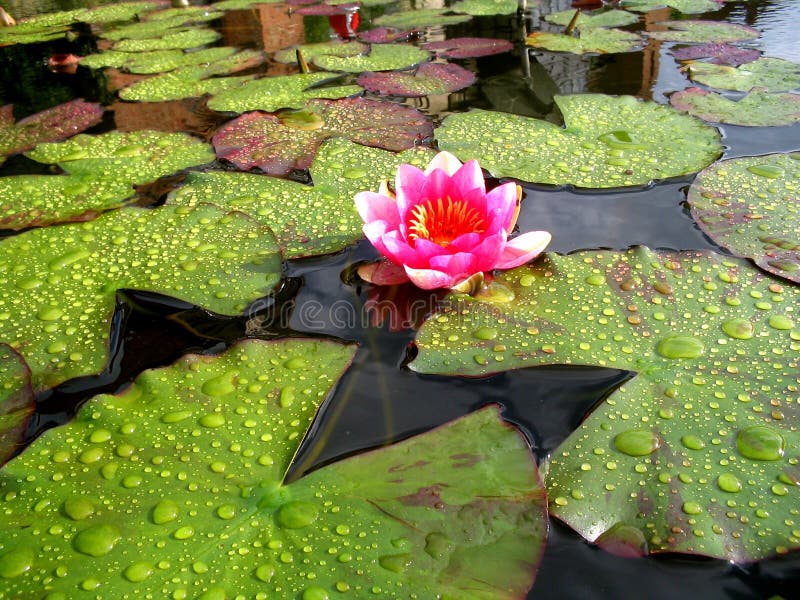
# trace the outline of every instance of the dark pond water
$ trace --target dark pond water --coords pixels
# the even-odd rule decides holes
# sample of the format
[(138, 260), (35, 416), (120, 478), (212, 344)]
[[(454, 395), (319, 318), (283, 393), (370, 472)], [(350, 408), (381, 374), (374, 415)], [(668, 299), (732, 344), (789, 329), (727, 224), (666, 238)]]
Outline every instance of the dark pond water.
[[(67, 420), (82, 401), (98, 392), (118, 390), (145, 368), (168, 364), (184, 352), (215, 352), (245, 335), (265, 338), (290, 335), (332, 336), (361, 344), (355, 363), (327, 403), (299, 455), (292, 477), (352, 453), (407, 437), (494, 402), (505, 407), (505, 415), (525, 432), (540, 460), (556, 447), (593, 407), (631, 374), (609, 369), (569, 367), (534, 368), (476, 380), (420, 376), (402, 367), (412, 354), (413, 331), (378, 322), (364, 307), (376, 292), (347, 276), (352, 264), (377, 257), (366, 241), (335, 255), (287, 263), (281, 291), (254, 304), (243, 318), (223, 319), (166, 299), (133, 292), (120, 299), (114, 357), (105, 374), (67, 383), (41, 396), (29, 433), (31, 439), (46, 428)], [(435, 119), (474, 106), (557, 120), (552, 95), (583, 92), (626, 93), (664, 103), (669, 93), (688, 86), (666, 44), (651, 44), (638, 53), (589, 57), (526, 51), (519, 42), (525, 32), (541, 27), (540, 14), (570, 7), (570, 0), (544, 0), (524, 17), (483, 17), (465, 25), (427, 31), (428, 39), (472, 35), (507, 38), (517, 42), (516, 52), (462, 63), (479, 74), (479, 82), (465, 91), (412, 103)], [(558, 522), (553, 522), (544, 560), (530, 598), (676, 598), (690, 599), (800, 597), (800, 557), (792, 555), (743, 566), (716, 560), (678, 556), (635, 559), (616, 558), (586, 542)], [(692, 223), (683, 205), (691, 176), (643, 188), (592, 192), (527, 185), (519, 229), (545, 229), (554, 233), (551, 250), (564, 253), (587, 248), (624, 248), (638, 244), (678, 250), (716, 248)], [(109, 90), (115, 85), (106, 75), (81, 68), (73, 75), (50, 73), (43, 62), (53, 52), (89, 53), (95, 41), (85, 35), (72, 42), (0, 48), (0, 104), (15, 103), (18, 118), (78, 96), (101, 102), (113, 109), (95, 130), (148, 128), (188, 130), (204, 137), (216, 125), (198, 99), (150, 106), (120, 103)], [(330, 35), (325, 18), (288, 17), (281, 12), (235, 11), (213, 25), (223, 31), (223, 43), (273, 51), (313, 36), (317, 39)], [(800, 3), (794, 0), (755, 0), (724, 5), (712, 18), (758, 27), (763, 37), (750, 44), (774, 56), (800, 61), (800, 42), (797, 32)], [(725, 126), (723, 131), (727, 157), (800, 149), (800, 127), (750, 128)], [(0, 1), (15, 16), (95, 4), (89, 1)], [(393, 298), (432, 307), (437, 297), (401, 287)], [(0, 169), (0, 175), (31, 172), (43, 167), (18, 156)], [(665, 9), (650, 13), (648, 21), (662, 20), (676, 15)], [(362, 24), (384, 9), (368, 9), (362, 16)], [(415, 8), (442, 5), (434, 2), (410, 3)], [(267, 20), (277, 15), (285, 20), (271, 26)]]

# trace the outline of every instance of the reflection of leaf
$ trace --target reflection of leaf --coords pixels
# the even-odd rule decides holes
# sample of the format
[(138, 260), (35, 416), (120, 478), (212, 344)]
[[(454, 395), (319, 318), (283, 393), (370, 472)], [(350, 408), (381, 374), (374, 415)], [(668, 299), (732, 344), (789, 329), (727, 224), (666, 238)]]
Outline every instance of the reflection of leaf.
[(652, 180), (695, 172), (709, 164), (721, 151), (718, 131), (696, 119), (655, 103), (638, 101), (630, 96), (614, 97), (596, 94), (555, 97), (565, 120), (564, 128), (545, 121), (503, 113), (478, 110), (448, 116), (435, 132), (440, 148), (452, 152), (462, 160), (478, 159), (483, 167), (497, 177), (512, 177), (538, 183), (563, 184), (571, 183), (583, 187), (609, 187), (644, 184)]
[(556, 364), (596, 365), (636, 371), (638, 375), (608, 398), (552, 455), (546, 477), (552, 512), (592, 541), (606, 533), (604, 541), (620, 544), (624, 537), (652, 550), (700, 553), (732, 560), (753, 560), (800, 546), (794, 523), (796, 509), (800, 436), (795, 426), (798, 417), (797, 388), (799, 382), (800, 328), (796, 325), (800, 288), (782, 285), (744, 261), (707, 252), (669, 253), (640, 248), (626, 252), (588, 251), (565, 256), (549, 255), (546, 260), (497, 275), (495, 283), (509, 288), (510, 302), (454, 301), (450, 311), (431, 317), (416, 337), (419, 354), (410, 367), (418, 372), (477, 375), (529, 366)]
[[(283, 477), (320, 404), (351, 359), (355, 348), (328, 342), (302, 340), (240, 342), (220, 357), (189, 355), (172, 367), (145, 372), (120, 396), (99, 396), (86, 405), (73, 423), (48, 431), (0, 473), (0, 491), (4, 500), (0, 557), (6, 591), (18, 598), (41, 592), (43, 577), (60, 567), (65, 576), (48, 579), (48, 591), (56, 593), (89, 588), (114, 597), (229, 597), (322, 598), (348, 592), (355, 597), (402, 591), (404, 596), (502, 599), (521, 598), (530, 588), (546, 532), (543, 496), (529, 449), (517, 431), (501, 422), (492, 407), (415, 438), (324, 467), (290, 484)], [(31, 503), (31, 496), (53, 472), (62, 484), (48, 487), (46, 502)]]
[(697, 62), (693, 62), (688, 65), (688, 72), (692, 80), (714, 88), (747, 92), (755, 87), (763, 88), (767, 91), (778, 92), (800, 88), (800, 65), (789, 61), (777, 58), (762, 57), (755, 61), (734, 67)]
[(90, 103), (77, 99), (34, 114), (14, 123), (12, 104), (0, 108), (0, 165), (3, 161), (5, 156), (29, 150), (43, 142), (53, 142), (67, 138), (99, 123), (104, 110), (98, 103)]
[(471, 85), (475, 82), (475, 75), (470, 71), (454, 64), (430, 63), (424, 63), (414, 73), (398, 72), (362, 73), (357, 80), (358, 84), (371, 92), (386, 95), (393, 95), (409, 97), (414, 97), (455, 92)]
[(679, 110), (685, 111), (706, 121), (746, 126), (771, 126), (788, 125), (800, 121), (800, 94), (773, 94), (757, 88), (735, 102), (719, 94), (693, 87), (670, 95), (670, 104)]
[(616, 29), (607, 29), (591, 27), (580, 31), (577, 37), (560, 33), (540, 32), (534, 32), (527, 36), (525, 41), (527, 45), (538, 48), (542, 48), (552, 51), (570, 52), (575, 54), (596, 53), (617, 53), (634, 51), (642, 46), (642, 38), (637, 34)]
[(657, 40), (690, 43), (719, 43), (748, 40), (757, 38), (759, 34), (758, 30), (748, 26), (731, 23), (697, 20), (684, 20), (680, 21), (664, 21), (654, 24), (659, 28), (663, 27), (665, 30), (647, 32), (650, 37)]
[(777, 154), (728, 160), (715, 163), (698, 175), (689, 190), (688, 199), (692, 215), (707, 235), (720, 245), (739, 255), (751, 258), (761, 267), (777, 276), (800, 283), (800, 198), (797, 193), (800, 183), (800, 153), (788, 154)]
[(305, 111), (318, 114), (323, 124), (315, 130), (303, 130), (289, 127), (282, 123), (279, 114), (247, 113), (228, 123), (219, 129), (212, 140), (218, 157), (229, 161), (244, 170), (257, 167), (271, 174), (287, 174), (293, 169), (308, 169), (319, 144), (330, 137), (344, 137), (360, 144), (396, 151), (410, 148), (430, 136), (432, 127), (423, 114), (414, 109), (387, 102), (357, 98), (340, 100), (312, 100), (306, 103)]
[(323, 144), (316, 156), (310, 170), (314, 188), (294, 182), (260, 175), (240, 173), (189, 173), (185, 185), (170, 196), (167, 203), (193, 206), (202, 202), (211, 202), (226, 208), (244, 212), (265, 225), (275, 232), (285, 258), (295, 258), (337, 251), (363, 237), (362, 230), (363, 222), (355, 210), (353, 198), (357, 192), (367, 190), (377, 191), (382, 179), (392, 179), (398, 166), (403, 163), (411, 163), (423, 169), (433, 156), (430, 150), (419, 148), (396, 154), (375, 148), (362, 146), (341, 138), (333, 138)]
[(8, 346), (0, 343), (0, 380), (3, 384), (0, 388), (0, 466), (15, 453), (17, 445), (24, 435), (29, 418), (35, 409), (35, 397), (30, 382), (30, 371), (22, 358)]
[(172, 296), (221, 314), (239, 314), (251, 301), (267, 293), (279, 278), (280, 257), (272, 234), (243, 215), (226, 214), (216, 207), (202, 206), (195, 209), (168, 207), (148, 210), (131, 208), (108, 212), (92, 222), (31, 230), (0, 242), (0, 275), (5, 291), (0, 301), (0, 339), (18, 350), (30, 365), (35, 389), (56, 385), (73, 377), (101, 372), (110, 354), (111, 325), (118, 289), (138, 289)]

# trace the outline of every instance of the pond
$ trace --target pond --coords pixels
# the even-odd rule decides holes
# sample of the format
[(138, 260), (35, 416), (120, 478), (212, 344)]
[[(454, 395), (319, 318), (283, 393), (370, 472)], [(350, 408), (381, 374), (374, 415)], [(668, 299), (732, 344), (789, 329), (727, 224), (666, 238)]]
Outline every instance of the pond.
[[(792, 598), (800, 581), (800, 485), (798, 281), (800, 146), (798, 3), (788, 0), (659, 0), (584, 1), (576, 24), (572, 0), (509, 1), (199, 2), (171, 10), (169, 2), (0, 1), (18, 25), (0, 28), (0, 108), (0, 149), (0, 195), (4, 211), (0, 244), (0, 365), (4, 383), (0, 417), (0, 527), (0, 598), (358, 598)], [(490, 189), (513, 180), (523, 198), (512, 240), (534, 230), (551, 232), (547, 254), (482, 279), (467, 293), (370, 282), (368, 266), (382, 256), (365, 237), (352, 199), (410, 163), (425, 168), (434, 148), (481, 162)], [(398, 38), (377, 40), (364, 33), (381, 27)], [(449, 69), (419, 74), (426, 60)], [(622, 19), (617, 23), (588, 23), (601, 15)]]

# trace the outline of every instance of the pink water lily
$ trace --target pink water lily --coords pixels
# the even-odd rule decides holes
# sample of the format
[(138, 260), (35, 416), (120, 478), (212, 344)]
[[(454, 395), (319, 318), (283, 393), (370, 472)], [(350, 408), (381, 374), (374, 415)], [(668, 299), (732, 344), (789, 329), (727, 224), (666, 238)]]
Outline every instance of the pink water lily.
[(372, 275), (371, 281), (384, 284), (410, 281), (422, 289), (452, 288), (477, 274), (497, 269), (510, 269), (530, 261), (542, 252), (552, 237), (545, 231), (528, 232), (509, 240), (519, 212), (517, 185), (508, 182), (486, 193), (484, 177), (476, 160), (463, 164), (449, 152), (439, 152), (424, 171), (407, 164), (400, 165), (396, 174), (395, 193), (391, 192), (386, 181), (381, 184), (379, 193), (364, 191), (355, 195), (356, 207), (365, 224), (362, 231), (389, 263), (363, 271)]

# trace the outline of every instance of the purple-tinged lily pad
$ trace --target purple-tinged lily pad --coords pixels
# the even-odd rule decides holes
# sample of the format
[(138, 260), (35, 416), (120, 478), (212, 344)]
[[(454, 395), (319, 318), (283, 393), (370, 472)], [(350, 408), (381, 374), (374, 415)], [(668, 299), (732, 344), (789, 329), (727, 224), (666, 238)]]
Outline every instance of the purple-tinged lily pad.
[(0, 380), (2, 384), (0, 388), (0, 465), (6, 462), (15, 452), (18, 444), (23, 438), (28, 421), (35, 408), (35, 398), (30, 379), (30, 372), (23, 358), (9, 346), (5, 344), (0, 344)]
[(720, 2), (713, 0), (622, 0), (620, 3), (620, 8), (637, 12), (644, 13), (661, 8), (671, 8), (685, 14), (695, 14), (715, 11), (720, 8)]
[(398, 41), (406, 41), (419, 32), (415, 30), (403, 30), (387, 27), (379, 27), (362, 32), (359, 32), (357, 37), (360, 41), (368, 43), (392, 43)]
[(14, 122), (12, 105), (0, 106), (0, 165), (5, 157), (32, 149), (40, 143), (60, 141), (100, 123), (104, 109), (99, 104), (86, 102), (79, 98), (43, 111)]
[(728, 44), (716, 43), (708, 43), (708, 44), (672, 49), (671, 52), (676, 60), (683, 61), (710, 58), (712, 63), (722, 65), (737, 66), (755, 61), (760, 57), (761, 52), (755, 49), (747, 48), (742, 48)]
[(420, 48), (436, 53), (439, 57), (454, 59), (463, 59), (493, 55), (507, 52), (512, 50), (514, 46), (513, 43), (507, 40), (492, 38), (461, 37), (441, 41), (422, 43)]
[[(95, 584), (111, 598), (160, 597), (314, 599), (374, 596), (377, 590), (402, 590), (403, 597), (513, 600), (524, 597), (531, 587), (547, 533), (545, 495), (529, 447), (518, 430), (502, 421), (495, 404), (416, 437), (330, 464), (290, 482), (284, 479), (317, 411), (354, 356), (355, 348), (323, 340), (242, 341), (219, 356), (188, 355), (170, 367), (145, 372), (123, 393), (93, 397), (71, 423), (46, 432), (0, 472), (0, 556), (4, 589), (14, 598), (38, 597), (45, 577), (50, 594), (66, 594)], [(42, 484), (58, 474), (59, 486), (48, 485), (47, 502), (39, 502)], [(63, 576), (48, 578), (57, 568)]]
[(550, 254), (535, 263), (498, 274), (493, 284), (507, 291), (486, 299), (450, 295), (447, 311), (432, 315), (416, 335), (419, 353), (410, 367), (421, 373), (477, 376), (518, 368), (559, 364), (592, 365), (635, 371), (637, 375), (614, 392), (553, 452), (544, 470), (551, 512), (588, 539), (627, 554), (679, 552), (707, 555), (730, 561), (751, 561), (800, 548), (796, 522), (800, 451), (798, 384), (800, 287), (775, 279), (744, 260), (707, 252), (657, 252), (639, 247), (626, 252), (586, 251), (565, 256)]
[(297, 14), (309, 16), (325, 16), (344, 15), (353, 12), (358, 9), (360, 5), (357, 3), (347, 3), (343, 4), (335, 5), (320, 4), (312, 6), (305, 6), (294, 11)]
[(653, 27), (664, 28), (658, 30), (648, 31), (647, 35), (656, 40), (686, 43), (720, 43), (742, 41), (756, 39), (760, 34), (758, 30), (748, 26), (730, 23), (700, 20), (685, 20), (681, 21), (664, 21), (655, 23)]
[(598, 53), (605, 54), (629, 52), (639, 49), (643, 44), (643, 40), (638, 34), (617, 29), (609, 29), (592, 27), (579, 31), (577, 36), (565, 34), (539, 31), (529, 34), (525, 41), (528, 46), (561, 52), (569, 52), (575, 54)]
[(357, 83), (369, 91), (379, 94), (412, 97), (451, 93), (465, 88), (473, 84), (476, 79), (474, 73), (455, 64), (425, 63), (418, 68), (415, 73), (395, 71), (396, 72), (363, 73), (357, 78)]
[(670, 104), (677, 109), (688, 113), (710, 122), (726, 123), (744, 126), (781, 126), (800, 122), (800, 94), (778, 93), (770, 93), (761, 88), (755, 88), (741, 99), (735, 101), (719, 94), (694, 87), (673, 94), (670, 98)]
[(344, 137), (360, 144), (396, 151), (412, 148), (431, 136), (433, 127), (424, 115), (415, 109), (391, 103), (361, 98), (336, 100), (310, 100), (302, 111), (286, 111), (274, 113), (249, 112), (224, 125), (214, 136), (212, 141), (218, 158), (229, 161), (244, 171), (256, 167), (272, 175), (287, 175), (294, 169), (305, 169), (310, 167), (319, 144), (331, 137)]
[(698, 62), (689, 63), (686, 68), (692, 80), (714, 88), (746, 92), (756, 87), (775, 92), (791, 91), (800, 88), (800, 64), (778, 58), (762, 57), (753, 62), (735, 67)]
[(751, 258), (761, 267), (779, 277), (800, 283), (800, 182), (800, 153), (794, 153), (732, 159), (713, 164), (698, 175), (689, 190), (688, 199), (692, 215), (706, 234), (719, 244), (737, 255)]

